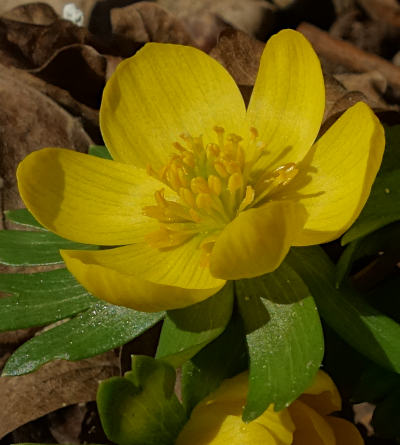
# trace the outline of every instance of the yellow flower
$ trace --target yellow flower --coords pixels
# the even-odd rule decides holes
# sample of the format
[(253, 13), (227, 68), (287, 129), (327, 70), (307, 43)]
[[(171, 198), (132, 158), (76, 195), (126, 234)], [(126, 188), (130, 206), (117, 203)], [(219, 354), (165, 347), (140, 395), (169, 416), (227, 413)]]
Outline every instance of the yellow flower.
[(98, 251), (62, 251), (68, 270), (93, 294), (107, 301), (145, 311), (153, 311), (183, 307), (203, 300), (217, 292), (228, 279), (250, 278), (273, 271), (280, 265), (291, 246), (303, 246), (327, 242), (340, 236), (354, 221), (364, 205), (381, 162), (384, 145), (384, 132), (378, 120), (366, 104), (360, 102), (351, 108), (315, 143), (324, 111), (324, 84), (319, 61), (308, 41), (296, 31), (286, 30), (270, 38), (264, 50), (255, 87), (247, 110), (237, 86), (226, 70), (209, 56), (194, 48), (176, 45), (149, 43), (131, 58), (121, 63), (106, 86), (100, 112), (101, 132), (114, 161), (106, 160), (58, 148), (46, 148), (29, 155), (20, 165), (17, 173), (21, 195), (28, 208), (45, 227), (61, 236), (78, 242), (116, 247)]
[(219, 388), (198, 404), (194, 409), (190, 418), (179, 435), (175, 445), (290, 445), (363, 445), (364, 441), (355, 426), (346, 420), (328, 415), (333, 412), (341, 410), (341, 400), (337, 389), (330, 377), (324, 371), (319, 371), (313, 384), (295, 401), (289, 407), (275, 413), (272, 405), (257, 419), (247, 424), (242, 421), (241, 415), (247, 392), (248, 376), (247, 372), (240, 374), (233, 378), (224, 381)]

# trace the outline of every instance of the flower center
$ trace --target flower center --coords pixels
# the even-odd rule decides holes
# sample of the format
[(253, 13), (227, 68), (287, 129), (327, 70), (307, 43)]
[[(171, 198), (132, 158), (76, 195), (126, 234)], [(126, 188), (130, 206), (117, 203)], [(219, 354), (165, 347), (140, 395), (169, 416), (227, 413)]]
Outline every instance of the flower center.
[(255, 165), (266, 153), (266, 144), (259, 140), (257, 130), (252, 127), (245, 149), (241, 137), (235, 134), (225, 134), (223, 127), (215, 126), (216, 141), (204, 145), (202, 137), (193, 137), (188, 134), (181, 134), (182, 143), (174, 142), (175, 153), (171, 155), (169, 162), (158, 171), (148, 166), (148, 174), (154, 177), (176, 192), (179, 198), (166, 198), (164, 188), (155, 193), (155, 205), (143, 207), (144, 214), (159, 221), (160, 229), (147, 235), (146, 241), (154, 248), (171, 248), (180, 245), (196, 235), (201, 234), (200, 247), (208, 257), (219, 234), (227, 224), (231, 221), (242, 211), (252, 207), (257, 207), (271, 200), (273, 195), (292, 180), (299, 173), (295, 163), (287, 163), (271, 171), (256, 169)]

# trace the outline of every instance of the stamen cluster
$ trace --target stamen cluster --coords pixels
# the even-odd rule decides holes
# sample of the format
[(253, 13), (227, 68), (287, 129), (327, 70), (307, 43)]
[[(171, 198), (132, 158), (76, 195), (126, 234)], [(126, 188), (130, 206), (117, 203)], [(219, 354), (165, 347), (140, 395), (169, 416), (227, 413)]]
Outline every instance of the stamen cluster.
[(156, 205), (143, 208), (145, 215), (157, 219), (160, 223), (160, 230), (147, 235), (147, 243), (156, 248), (169, 248), (177, 246), (198, 234), (202, 235), (200, 246), (208, 257), (219, 234), (227, 224), (233, 220), (238, 214), (249, 207), (260, 206), (270, 199), (272, 193), (289, 183), (299, 171), (294, 163), (288, 163), (270, 172), (254, 169), (255, 165), (266, 154), (264, 142), (258, 140), (258, 131), (251, 127), (246, 149), (243, 148), (243, 139), (235, 134), (225, 135), (225, 130), (217, 125), (214, 129), (217, 136), (217, 142), (204, 145), (202, 137), (193, 137), (188, 134), (181, 134), (182, 143), (177, 142), (173, 144), (176, 152), (171, 155), (169, 162), (158, 171), (148, 165), (148, 174), (154, 177), (176, 192), (180, 199), (174, 201), (165, 197), (165, 189), (161, 189), (155, 193)]

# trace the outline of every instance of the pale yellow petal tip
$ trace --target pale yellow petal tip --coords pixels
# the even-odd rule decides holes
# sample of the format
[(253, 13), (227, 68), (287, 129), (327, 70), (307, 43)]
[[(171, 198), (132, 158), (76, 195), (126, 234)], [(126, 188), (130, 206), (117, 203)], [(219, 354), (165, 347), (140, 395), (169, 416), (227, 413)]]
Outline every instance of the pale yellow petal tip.
[(197, 289), (189, 289), (156, 283), (133, 275), (124, 274), (110, 268), (96, 264), (94, 256), (100, 251), (61, 250), (60, 253), (68, 269), (81, 285), (96, 297), (115, 305), (127, 307), (141, 312), (156, 312), (181, 308), (195, 304), (208, 298), (218, 292), (224, 284), (215, 288)]
[[(224, 229), (216, 242), (210, 258), (210, 270), (213, 276), (223, 279), (229, 279), (233, 280), (247, 278), (251, 278), (272, 272), (278, 268), (286, 256), (295, 238), (304, 225), (307, 215), (303, 205), (289, 201), (273, 201), (263, 206), (242, 212), (230, 223)], [(273, 236), (265, 236), (265, 233), (273, 233)]]

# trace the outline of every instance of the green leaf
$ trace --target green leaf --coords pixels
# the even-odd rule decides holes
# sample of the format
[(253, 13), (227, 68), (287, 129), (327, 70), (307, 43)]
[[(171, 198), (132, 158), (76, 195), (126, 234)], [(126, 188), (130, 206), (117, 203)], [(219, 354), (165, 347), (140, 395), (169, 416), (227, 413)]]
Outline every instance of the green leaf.
[(371, 306), (352, 289), (344, 286), (339, 291), (335, 286), (335, 267), (320, 247), (305, 247), (303, 248), (292, 248), (286, 260), (297, 272), (308, 286), (317, 304), (318, 310), (328, 325), (355, 349), (376, 363), (392, 371), (400, 372), (400, 345), (398, 340), (400, 336), (400, 325)]
[(132, 361), (132, 371), (126, 373), (124, 377), (115, 377), (102, 382), (99, 387), (97, 398), (97, 404), (103, 428), (108, 438), (119, 445), (173, 445), (180, 431), (187, 420), (184, 408), (179, 402), (174, 392), (175, 381), (176, 377), (174, 368), (162, 361), (158, 361), (146, 356), (133, 356)]
[(29, 274), (0, 274), (0, 291), (13, 294), (13, 296), (0, 299), (0, 332), (45, 325), (72, 316), (89, 308), (98, 301), (84, 289), (66, 269), (61, 269), (52, 271)]
[(342, 245), (346, 245), (350, 242), (367, 235), (393, 222), (400, 220), (400, 168), (379, 176), (376, 180), (372, 188), (370, 196), (365, 206), (360, 215), (350, 229), (346, 232), (341, 241)]
[(91, 155), (102, 158), (112, 160), (112, 158), (108, 150), (105, 146), (95, 145), (89, 147), (88, 153)]
[(187, 412), (190, 413), (195, 406), (212, 391), (218, 388), (221, 383), (224, 379), (229, 378), (247, 369), (248, 363), (248, 357), (244, 331), (241, 318), (234, 313), (225, 331), (190, 360), (185, 363), (182, 368), (182, 377), (181, 381), (182, 389), (182, 399)]
[(199, 351), (210, 342), (220, 335), (227, 325), (232, 314), (233, 302), (233, 285), (230, 281), (218, 293), (204, 301), (182, 309), (168, 311), (162, 329), (157, 351), (156, 358), (165, 360), (174, 367), (178, 367), (195, 355)]
[(323, 338), (321, 325), (314, 302), (309, 290), (298, 275), (286, 263), (274, 272), (254, 279), (236, 281), (239, 310), (244, 322), (250, 359), (249, 374), (249, 390), (246, 405), (243, 414), (243, 420), (247, 422), (260, 416), (272, 402), (276, 410), (281, 410), (297, 398), (311, 383), (320, 365), (323, 355)]
[(28, 341), (17, 349), (7, 362), (3, 370), (3, 375), (20, 375), (34, 371), (44, 364), (54, 359), (78, 360), (99, 354), (124, 344), (141, 334), (163, 318), (164, 313), (145, 313), (126, 308), (99, 302), (86, 311), (80, 314), (71, 320), (44, 332)]
[(46, 230), (34, 217), (27, 209), (18, 209), (14, 210), (6, 210), (4, 213), (7, 220), (14, 223), (24, 226), (37, 229)]
[(77, 243), (64, 239), (50, 232), (38, 231), (33, 232), (14, 230), (2, 230), (0, 233), (0, 263), (13, 266), (31, 266), (42, 265), (59, 264), (63, 262), (59, 252), (60, 249), (95, 249), (98, 247), (89, 245)]
[(349, 274), (353, 264), (357, 260), (365, 256), (377, 255), (379, 252), (387, 254), (390, 254), (399, 252), (400, 246), (400, 224), (394, 223), (375, 232), (365, 237), (357, 239), (357, 240), (350, 243), (342, 254), (336, 266), (336, 285), (338, 288)]

